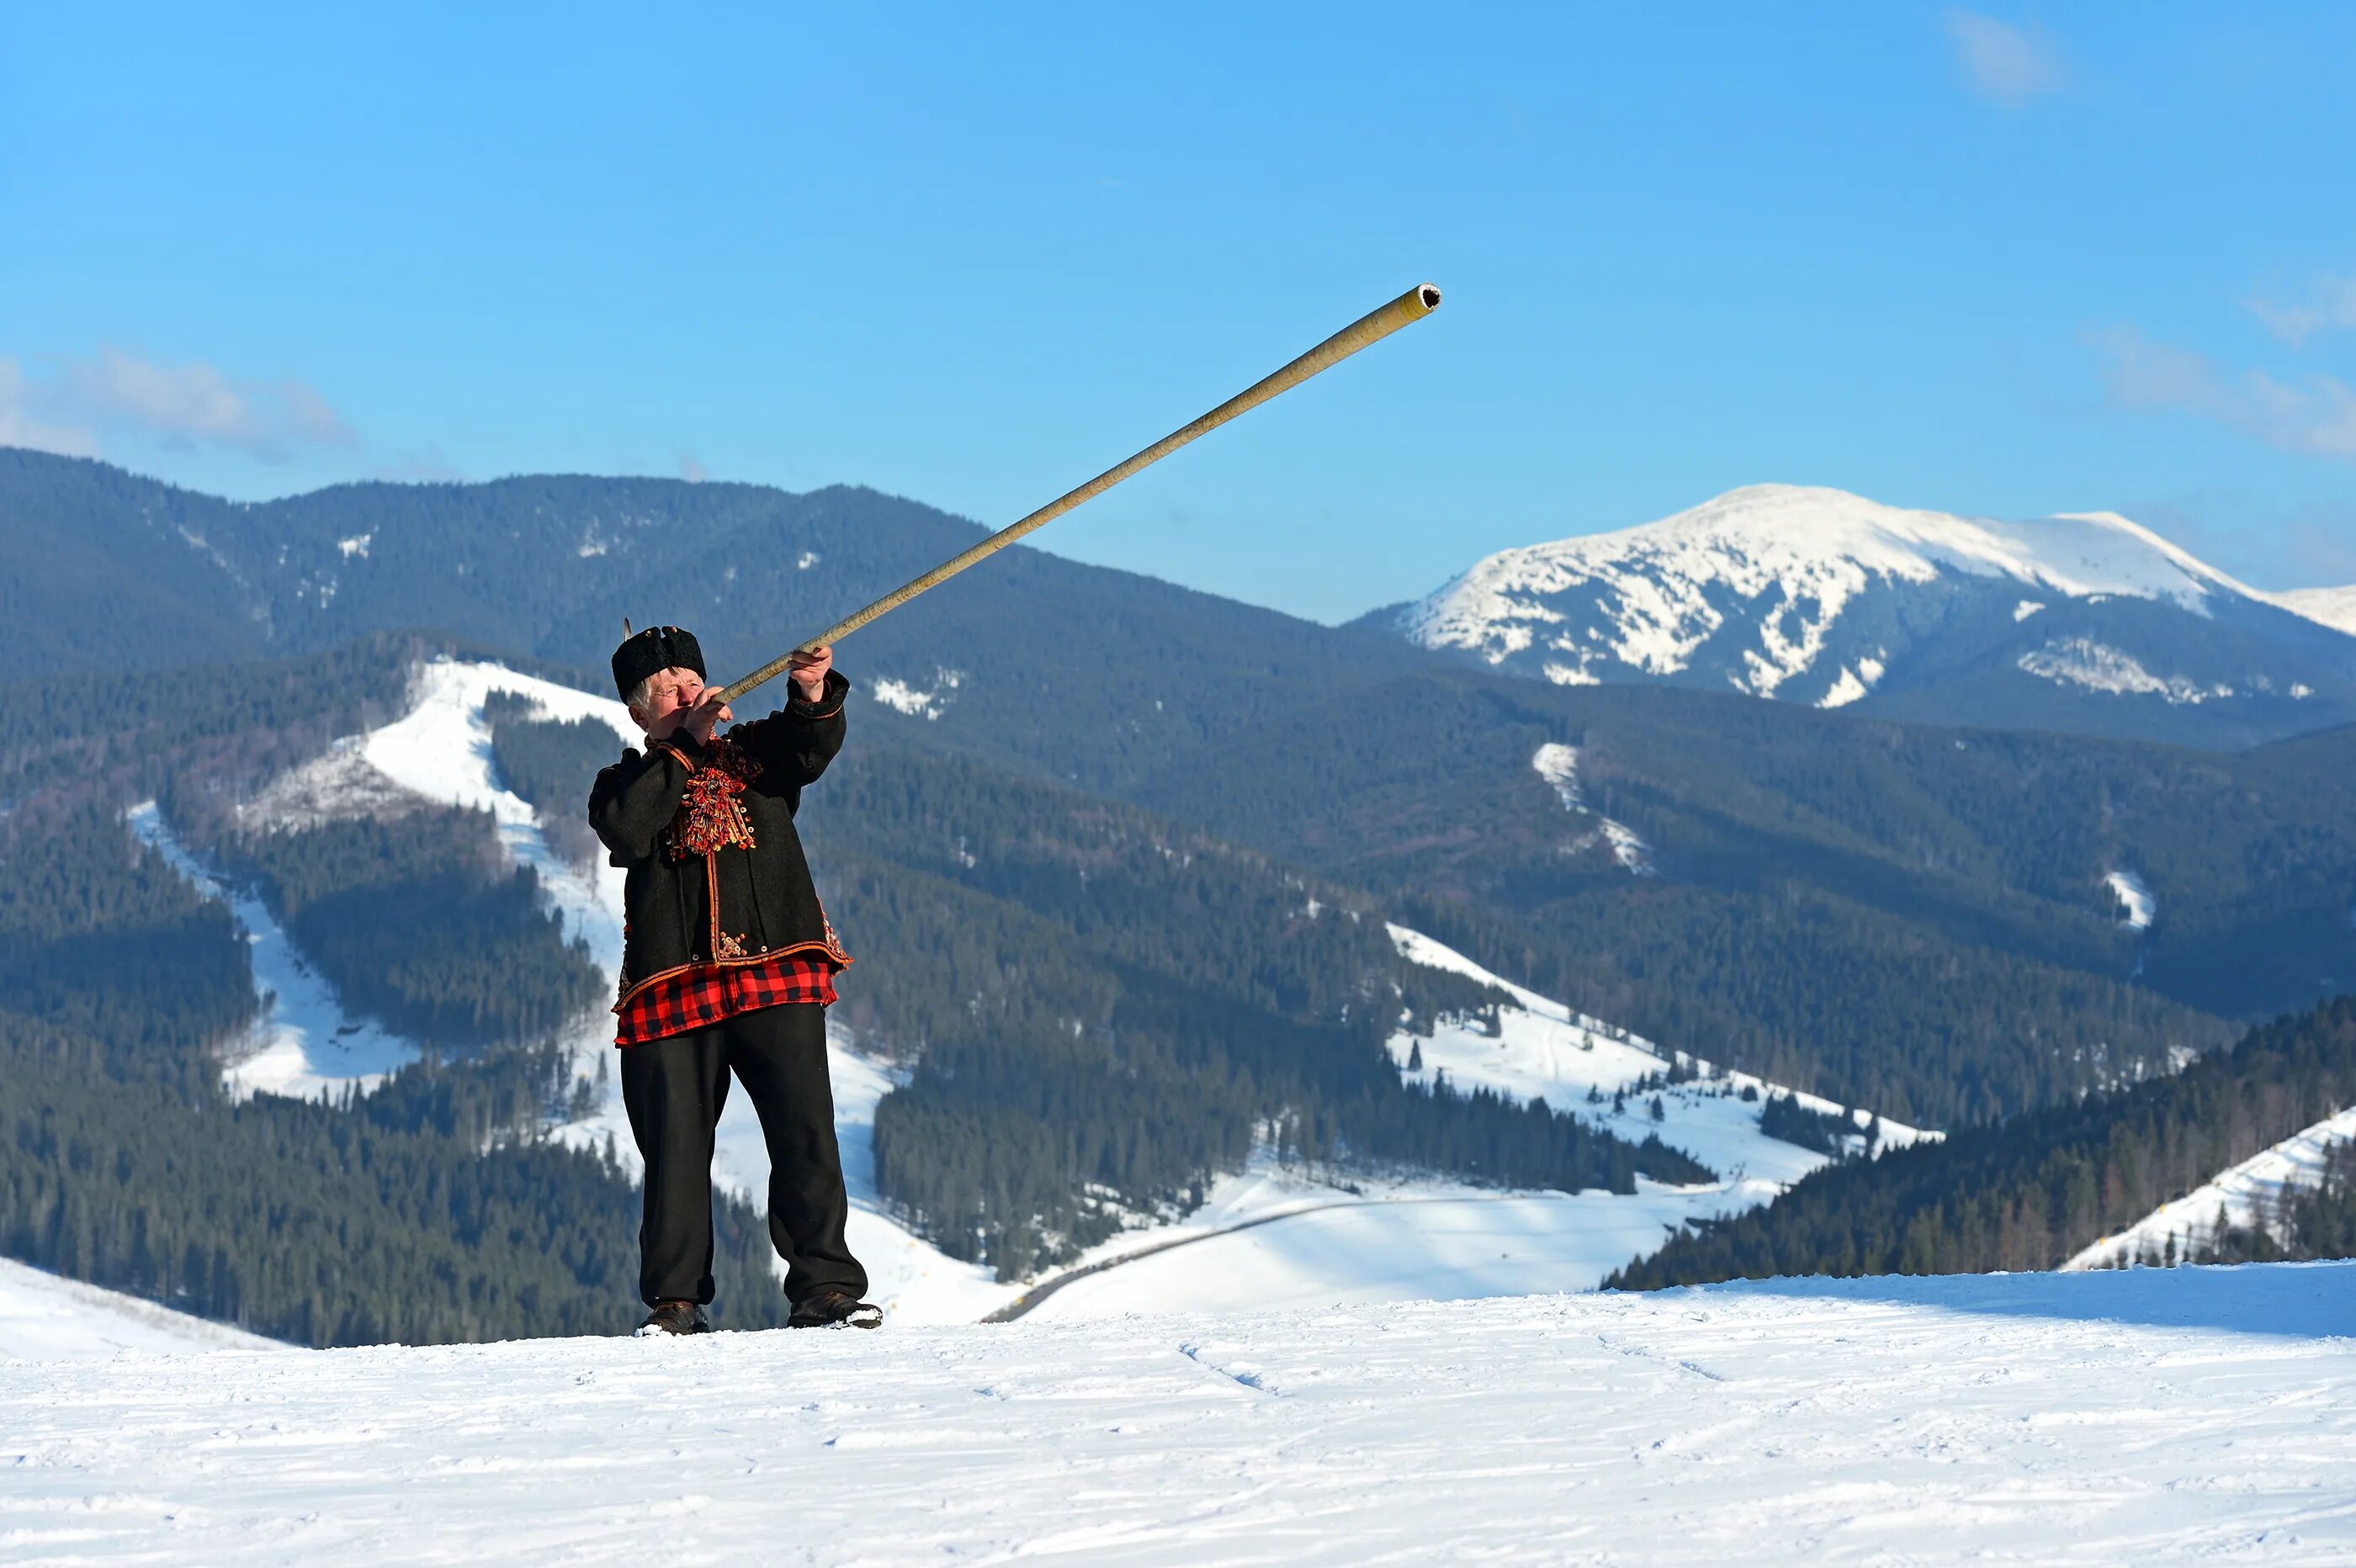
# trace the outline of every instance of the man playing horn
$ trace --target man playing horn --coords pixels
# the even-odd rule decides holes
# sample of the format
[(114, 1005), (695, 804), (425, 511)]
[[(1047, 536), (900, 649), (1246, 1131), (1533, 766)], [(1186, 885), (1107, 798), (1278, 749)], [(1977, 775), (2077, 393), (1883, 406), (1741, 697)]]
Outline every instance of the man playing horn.
[(834, 1127), (822, 1009), (836, 998), (831, 977), (849, 963), (818, 899), (793, 821), (802, 789), (817, 780), (843, 743), (846, 682), (823, 645), (791, 656), (792, 696), (785, 709), (718, 733), (734, 718), (719, 691), (707, 691), (701, 649), (691, 633), (664, 625), (630, 635), (612, 656), (615, 682), (647, 741), (599, 773), (589, 798), (589, 822), (626, 875), (626, 933), (617, 1014), (624, 1104), (645, 1168), (639, 1289), (650, 1310), (638, 1333), (704, 1333), (711, 1327), (701, 1309), (713, 1299), (711, 1170), (715, 1131), (734, 1072), (757, 1111), (771, 1163), (769, 1231), (785, 1263), (792, 1327), (879, 1326), (882, 1311), (863, 1299), (868, 1277), (847, 1246), (848, 1207)]

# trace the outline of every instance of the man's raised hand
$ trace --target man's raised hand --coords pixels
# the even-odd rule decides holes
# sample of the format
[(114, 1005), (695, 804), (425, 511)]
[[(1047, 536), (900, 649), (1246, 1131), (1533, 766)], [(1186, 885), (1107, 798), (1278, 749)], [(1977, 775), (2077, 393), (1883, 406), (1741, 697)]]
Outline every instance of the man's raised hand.
[(682, 715), (680, 727), (686, 730), (701, 744), (709, 744), (717, 724), (733, 721), (733, 715), (719, 688), (715, 688), (706, 693)]
[(823, 694), (827, 676), (831, 667), (831, 646), (822, 645), (808, 650), (798, 650), (791, 654), (788, 675), (806, 702), (816, 703)]

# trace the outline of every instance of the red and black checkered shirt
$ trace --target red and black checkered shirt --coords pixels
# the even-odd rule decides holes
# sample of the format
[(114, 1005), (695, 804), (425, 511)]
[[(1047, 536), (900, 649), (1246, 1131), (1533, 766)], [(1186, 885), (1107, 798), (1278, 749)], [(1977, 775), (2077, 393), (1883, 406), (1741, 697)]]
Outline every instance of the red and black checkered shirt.
[(626, 1047), (712, 1025), (737, 1014), (774, 1005), (796, 1003), (832, 1004), (837, 998), (831, 978), (840, 965), (823, 951), (806, 951), (751, 964), (698, 964), (648, 984), (629, 994), (617, 1008), (616, 1046)]

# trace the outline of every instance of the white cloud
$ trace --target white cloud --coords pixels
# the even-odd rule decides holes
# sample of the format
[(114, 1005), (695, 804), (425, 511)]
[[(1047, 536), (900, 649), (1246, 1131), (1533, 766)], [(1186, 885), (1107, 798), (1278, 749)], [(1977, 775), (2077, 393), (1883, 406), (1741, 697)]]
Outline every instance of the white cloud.
[(32, 406), (19, 362), (11, 357), (0, 357), (0, 446), (24, 447), (71, 456), (95, 457), (99, 453), (95, 432), (83, 427), (52, 422)]
[(2286, 452), (2356, 460), (2356, 391), (2333, 376), (2317, 375), (2294, 385), (2254, 368), (2233, 376), (2196, 353), (2150, 340), (2133, 328), (2124, 327), (2093, 336), (2111, 399), (2126, 407), (2174, 410), (2224, 423)]
[(293, 379), (267, 381), (232, 378), (203, 361), (169, 366), (108, 347), (91, 358), (63, 361), (49, 375), (29, 379), (13, 358), (0, 374), (0, 440), (95, 456), (102, 431), (187, 447), (206, 444), (238, 450), (268, 462), (283, 461), (303, 447), (354, 445), (356, 438), (348, 424), (315, 388)]
[(1977, 92), (2008, 107), (2018, 108), (2035, 98), (2061, 91), (2065, 76), (2057, 52), (2040, 29), (2024, 29), (1976, 13), (1958, 9), (1948, 12), (1944, 26), (1967, 83)]
[(2307, 303), (2288, 306), (2263, 299), (2249, 301), (2251, 309), (2276, 336), (2295, 347), (2302, 346), (2308, 338), (2329, 331), (2356, 328), (2356, 272), (2345, 276), (2320, 280)]

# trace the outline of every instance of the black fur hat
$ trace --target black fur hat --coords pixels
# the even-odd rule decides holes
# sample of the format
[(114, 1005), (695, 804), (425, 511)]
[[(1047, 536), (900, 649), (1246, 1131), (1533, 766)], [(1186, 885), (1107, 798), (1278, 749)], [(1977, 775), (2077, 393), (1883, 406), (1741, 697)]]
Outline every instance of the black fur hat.
[(659, 626), (645, 629), (626, 639), (613, 653), (612, 668), (618, 694), (626, 702), (640, 682), (664, 668), (676, 667), (693, 670), (700, 677), (707, 676), (699, 644), (692, 634), (674, 626)]

